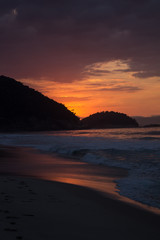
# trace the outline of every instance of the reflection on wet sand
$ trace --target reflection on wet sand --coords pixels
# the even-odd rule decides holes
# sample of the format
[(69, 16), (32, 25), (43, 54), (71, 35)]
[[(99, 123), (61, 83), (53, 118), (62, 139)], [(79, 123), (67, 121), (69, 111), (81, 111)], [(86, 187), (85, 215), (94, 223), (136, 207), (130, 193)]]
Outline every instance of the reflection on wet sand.
[(20, 175), (30, 176), (43, 179), (77, 185), (93, 189), (108, 197), (116, 199), (132, 204), (136, 205), (138, 207), (143, 208), (156, 213), (160, 214), (160, 210), (152, 207), (147, 206), (125, 197), (121, 196), (118, 192), (117, 186), (115, 181), (120, 178), (127, 176), (127, 170), (120, 168), (102, 166), (90, 164), (73, 159), (64, 158), (56, 155), (50, 155), (38, 152), (32, 149), (12, 147), (13, 148), (3, 148), (7, 151), (9, 150), (10, 154), (9, 157), (6, 153), (5, 161), (1, 161), (1, 173), (6, 173)]

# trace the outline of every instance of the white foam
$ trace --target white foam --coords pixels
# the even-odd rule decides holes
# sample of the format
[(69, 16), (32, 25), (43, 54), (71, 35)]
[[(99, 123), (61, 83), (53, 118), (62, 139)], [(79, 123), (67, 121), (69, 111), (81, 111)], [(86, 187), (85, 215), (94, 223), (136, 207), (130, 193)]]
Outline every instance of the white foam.
[[(45, 133), (29, 134), (0, 134), (0, 144), (7, 145), (31, 147), (50, 153), (56, 153), (70, 157), (77, 157), (81, 160), (89, 163), (106, 165), (119, 167), (123, 167), (129, 169), (129, 176), (118, 181), (118, 184), (121, 194), (136, 200), (153, 206), (160, 207), (160, 202), (158, 202), (158, 189), (160, 189), (160, 177), (159, 173), (160, 169), (160, 143), (159, 139), (155, 140), (152, 139), (148, 140), (143, 139), (144, 135), (144, 131), (141, 137), (137, 139), (129, 137), (120, 139), (121, 133), (119, 129), (119, 134), (117, 138), (111, 136), (111, 132), (108, 136), (105, 130), (105, 137), (97, 137), (92, 130), (91, 135), (88, 130), (85, 136), (84, 132), (76, 134), (70, 133), (59, 133), (49, 134)], [(132, 136), (134, 136), (134, 132), (132, 129)], [(103, 136), (103, 133), (99, 134)], [(147, 139), (147, 132), (146, 137)]]

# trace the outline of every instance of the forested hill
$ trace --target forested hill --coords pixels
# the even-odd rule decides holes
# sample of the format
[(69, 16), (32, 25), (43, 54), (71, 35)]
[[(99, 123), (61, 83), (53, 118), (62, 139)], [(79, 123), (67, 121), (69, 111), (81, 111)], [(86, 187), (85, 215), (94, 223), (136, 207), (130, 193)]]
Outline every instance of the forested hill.
[(138, 124), (135, 119), (132, 118), (122, 113), (116, 112), (110, 111), (112, 112), (105, 111), (107, 112), (99, 112), (91, 115), (81, 120), (82, 128), (88, 129), (95, 128), (119, 128), (124, 127), (122, 128), (133, 127), (138, 127)]
[(10, 131), (25, 130), (29, 131), (36, 130), (50, 130), (71, 129), (75, 129), (79, 123), (79, 118), (73, 113), (67, 109), (64, 105), (57, 102), (43, 95), (39, 92), (34, 90), (11, 78), (3, 76), (0, 76), (0, 131)]

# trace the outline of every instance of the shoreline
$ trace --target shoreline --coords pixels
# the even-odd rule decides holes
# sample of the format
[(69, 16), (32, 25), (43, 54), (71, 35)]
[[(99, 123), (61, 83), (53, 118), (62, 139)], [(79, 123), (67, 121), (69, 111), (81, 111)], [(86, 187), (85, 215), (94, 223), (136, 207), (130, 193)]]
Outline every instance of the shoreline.
[[(120, 194), (118, 189), (116, 180), (128, 176), (128, 170), (119, 167), (101, 166), (88, 163), (72, 158), (61, 157), (53, 154), (49, 154), (42, 151), (37, 150), (33, 148), (14, 146), (10, 146), (0, 145), (0, 157), (1, 161), (0, 166), (0, 176), (4, 171), (6, 174), (18, 176), (31, 177), (39, 179), (52, 181), (75, 185), (91, 189), (97, 192), (105, 197), (117, 200), (140, 209), (154, 213), (160, 215), (160, 209), (141, 203)], [(5, 158), (5, 164), (3, 167), (2, 159)]]
[[(52, 154), (53, 155), (31, 148), (15, 146), (10, 146), (0, 145), (0, 160), (1, 158), (0, 167), (0, 175), (4, 173), (11, 175), (29, 177), (57, 182), (74, 185), (90, 189), (100, 194), (104, 197), (110, 198), (119, 201), (124, 202), (125, 204), (133, 206), (141, 210), (147, 211), (155, 214), (160, 215), (160, 209), (147, 205), (124, 196), (120, 194), (117, 184), (116, 180), (126, 177), (128, 174), (128, 170), (119, 167), (101, 166), (79, 161), (81, 160), (62, 157)], [(5, 158), (6, 166), (3, 167), (2, 158)]]
[[(85, 186), (79, 186), (72, 183), (57, 182), (52, 179), (47, 180), (47, 176), (51, 178), (52, 174), (44, 176), (39, 179), (45, 166), (43, 160), (45, 159), (50, 167), (53, 157), (45, 154), (40, 154), (36, 151), (17, 147), (11, 147), (9, 152), (9, 147), (4, 147), (5, 151), (0, 151), (0, 165), (2, 166), (0, 176), (0, 223), (1, 221), (0, 231), (2, 238), (6, 240), (16, 239), (37, 240), (50, 240), (55, 239), (60, 240), (65, 238), (76, 239), (107, 239), (116, 240), (114, 239), (136, 240), (151, 239), (158, 240), (160, 232), (159, 226), (160, 220), (160, 215), (155, 214), (137, 206), (118, 199), (112, 194), (113, 186), (108, 189), (108, 194), (104, 194), (95, 189), (90, 189)], [(77, 169), (79, 176), (84, 176), (85, 168), (90, 177), (97, 171), (94, 166), (90, 169), (91, 165), (77, 161), (69, 161), (62, 159), (59, 167), (59, 159), (54, 158), (55, 175), (61, 169), (65, 175), (70, 168), (70, 174)], [(113, 168), (106, 168), (102, 174), (103, 178), (108, 173), (108, 186), (116, 176), (122, 177), (128, 173)], [(30, 175), (24, 173), (32, 170)], [(37, 161), (41, 166), (37, 169)], [(36, 170), (37, 176), (32, 174)], [(76, 178), (73, 175), (72, 181)], [(8, 173), (4, 170), (8, 168)]]
[(160, 216), (139, 209), (116, 200), (108, 198), (106, 198), (94, 190), (74, 185), (27, 177), (9, 176), (0, 176), (0, 193), (1, 197), (0, 220), (1, 224), (0, 229), (1, 237), (6, 240), (16, 239), (37, 240), (45, 240), (70, 238), (71, 239), (108, 239), (143, 240), (151, 239), (158, 240), (160, 232), (159, 226), (160, 220)]

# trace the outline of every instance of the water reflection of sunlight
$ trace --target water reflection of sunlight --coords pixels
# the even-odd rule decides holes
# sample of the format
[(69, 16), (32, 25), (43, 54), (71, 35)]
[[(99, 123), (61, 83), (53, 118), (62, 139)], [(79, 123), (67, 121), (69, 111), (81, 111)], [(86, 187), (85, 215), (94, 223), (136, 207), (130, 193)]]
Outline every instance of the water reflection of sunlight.
[(116, 184), (113, 180), (115, 179), (113, 178), (103, 177), (99, 177), (91, 176), (89, 177), (85, 175), (84, 176), (70, 175), (72, 174), (61, 177), (61, 176), (56, 175), (58, 176), (53, 175), (47, 176), (47, 179), (58, 182), (69, 183), (67, 184), (72, 184), (76, 185), (90, 188), (100, 192), (106, 193), (115, 196), (113, 197), (118, 197), (116, 186)]

